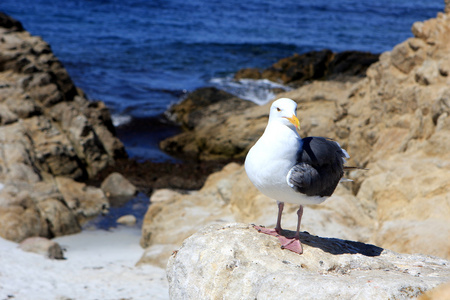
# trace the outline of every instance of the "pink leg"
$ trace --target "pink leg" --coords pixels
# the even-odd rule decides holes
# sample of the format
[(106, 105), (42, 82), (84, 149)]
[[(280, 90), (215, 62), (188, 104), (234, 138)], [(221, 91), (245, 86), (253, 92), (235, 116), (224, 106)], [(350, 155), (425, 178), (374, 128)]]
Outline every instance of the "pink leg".
[(254, 228), (258, 230), (258, 232), (263, 233), (274, 236), (279, 237), (282, 231), (281, 224), (281, 220), (282, 214), (284, 207), (284, 202), (278, 202), (278, 214), (276, 227), (274, 229), (270, 228), (266, 228), (261, 226), (253, 226)]
[(300, 233), (299, 235), (300, 230), (300, 226), (303, 213), (303, 207), (301, 204), (297, 212), (298, 218), (296, 234), (295, 234), (294, 238), (288, 238), (280, 235), (278, 238), (281, 244), (282, 249), (287, 249), (296, 253), (301, 254), (303, 253), (303, 249), (300, 240)]
[(295, 235), (292, 239), (282, 235), (281, 220), (282, 213), (284, 206), (284, 202), (278, 202), (278, 215), (276, 227), (273, 229), (260, 226), (254, 226), (259, 232), (274, 236), (276, 236), (281, 244), (281, 249), (287, 249), (296, 253), (300, 254), (304, 253), (302, 247), (300, 240), (300, 226), (303, 213), (303, 207), (301, 204), (297, 212), (298, 217), (297, 228)]

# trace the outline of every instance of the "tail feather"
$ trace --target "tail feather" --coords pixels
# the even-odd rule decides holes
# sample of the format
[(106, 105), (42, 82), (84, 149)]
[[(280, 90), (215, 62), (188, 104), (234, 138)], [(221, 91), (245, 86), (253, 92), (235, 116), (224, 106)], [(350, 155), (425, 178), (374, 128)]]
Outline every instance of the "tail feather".
[(370, 169), (360, 167), (350, 166), (344, 166), (344, 170), (353, 170), (357, 169), (364, 170), (368, 170)]

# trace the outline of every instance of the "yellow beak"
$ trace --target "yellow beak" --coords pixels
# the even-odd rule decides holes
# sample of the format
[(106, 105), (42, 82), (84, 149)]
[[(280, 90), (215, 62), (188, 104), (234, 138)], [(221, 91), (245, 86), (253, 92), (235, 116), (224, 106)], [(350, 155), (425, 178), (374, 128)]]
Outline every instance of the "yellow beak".
[(291, 115), (293, 116), (289, 118), (285, 118), (288, 119), (299, 131), (300, 129), (300, 123), (298, 119), (295, 115)]

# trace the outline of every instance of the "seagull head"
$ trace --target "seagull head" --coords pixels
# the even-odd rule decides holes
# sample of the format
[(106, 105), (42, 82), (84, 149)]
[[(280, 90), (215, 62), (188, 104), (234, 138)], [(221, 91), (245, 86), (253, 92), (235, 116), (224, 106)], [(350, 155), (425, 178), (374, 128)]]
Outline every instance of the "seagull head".
[(296, 117), (296, 113), (297, 103), (291, 99), (287, 98), (281, 98), (275, 101), (274, 101), (271, 107), (269, 115), (269, 123), (274, 122), (280, 122), (285, 125), (289, 127), (294, 127), (300, 130), (300, 124), (298, 118)]

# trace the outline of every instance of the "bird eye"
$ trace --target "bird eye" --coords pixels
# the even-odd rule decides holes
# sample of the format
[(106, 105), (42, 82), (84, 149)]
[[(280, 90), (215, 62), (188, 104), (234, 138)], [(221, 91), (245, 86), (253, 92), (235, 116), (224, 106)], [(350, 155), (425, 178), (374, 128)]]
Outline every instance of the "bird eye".
[(277, 107), (278, 108), (276, 108), (279, 113), (281, 111), (281, 109)]

